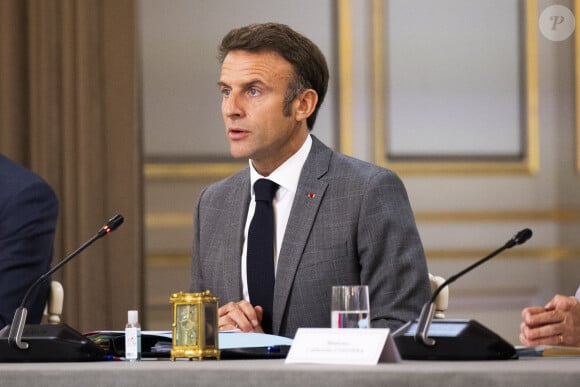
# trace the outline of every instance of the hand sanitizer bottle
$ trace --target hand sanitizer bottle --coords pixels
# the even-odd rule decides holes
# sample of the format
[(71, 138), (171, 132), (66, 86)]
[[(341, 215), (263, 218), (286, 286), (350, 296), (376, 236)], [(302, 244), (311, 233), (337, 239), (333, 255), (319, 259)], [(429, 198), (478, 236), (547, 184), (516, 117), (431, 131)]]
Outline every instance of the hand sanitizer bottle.
[(134, 310), (130, 310), (128, 313), (128, 320), (127, 324), (125, 328), (125, 360), (130, 361), (137, 361), (141, 359), (141, 330), (140, 326), (138, 322), (138, 311)]

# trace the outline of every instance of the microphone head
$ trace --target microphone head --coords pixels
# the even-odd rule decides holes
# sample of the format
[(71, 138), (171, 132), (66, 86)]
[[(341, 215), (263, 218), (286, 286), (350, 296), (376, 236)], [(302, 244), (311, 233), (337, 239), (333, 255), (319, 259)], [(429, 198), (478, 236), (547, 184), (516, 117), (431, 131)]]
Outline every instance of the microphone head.
[(101, 237), (108, 234), (118, 228), (124, 221), (123, 215), (117, 214), (110, 218), (104, 226), (99, 230), (98, 235), (100, 237)]
[(106, 224), (106, 226), (111, 230), (109, 231), (113, 231), (116, 229), (124, 222), (124, 217), (120, 214), (115, 214)]
[(521, 245), (531, 238), (533, 233), (532, 232), (529, 228), (526, 228), (517, 233), (513, 238), (515, 244)]

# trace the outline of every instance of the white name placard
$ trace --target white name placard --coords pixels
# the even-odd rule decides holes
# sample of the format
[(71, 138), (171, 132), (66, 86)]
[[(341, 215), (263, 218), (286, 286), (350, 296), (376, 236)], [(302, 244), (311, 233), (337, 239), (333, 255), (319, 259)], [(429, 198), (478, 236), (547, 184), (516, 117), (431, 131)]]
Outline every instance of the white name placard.
[(400, 355), (392, 337), (389, 329), (381, 329), (377, 328), (365, 329), (312, 328), (300, 328), (297, 332), (285, 363), (302, 363), (360, 365), (375, 365), (379, 362), (397, 363), (401, 360)]

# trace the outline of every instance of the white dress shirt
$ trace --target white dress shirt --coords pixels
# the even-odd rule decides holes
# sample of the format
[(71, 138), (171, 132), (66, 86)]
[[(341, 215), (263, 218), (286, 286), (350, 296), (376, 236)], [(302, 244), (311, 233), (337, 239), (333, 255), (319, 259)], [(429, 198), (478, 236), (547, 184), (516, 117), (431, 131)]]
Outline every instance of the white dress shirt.
[(278, 259), (290, 213), (296, 192), (301, 171), (310, 151), (312, 144), (312, 140), (309, 134), (306, 140), (299, 150), (275, 170), (267, 177), (261, 176), (254, 168), (250, 159), (251, 197), (244, 232), (244, 243), (242, 253), (241, 266), (243, 289), (243, 296), (245, 300), (249, 300), (246, 266), (247, 262), (247, 240), (249, 227), (255, 211), (255, 196), (253, 186), (256, 180), (262, 178), (266, 178), (275, 182), (280, 186), (273, 200), (273, 205), (276, 225), (274, 247), (275, 245), (274, 262), (274, 266), (276, 271)]

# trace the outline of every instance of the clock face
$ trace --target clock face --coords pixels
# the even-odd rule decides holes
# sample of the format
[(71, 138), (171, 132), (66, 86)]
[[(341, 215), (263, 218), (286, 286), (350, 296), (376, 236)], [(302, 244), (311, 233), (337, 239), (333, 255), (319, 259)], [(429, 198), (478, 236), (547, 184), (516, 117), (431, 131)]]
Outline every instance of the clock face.
[(178, 346), (193, 346), (198, 345), (197, 341), (199, 332), (198, 319), (198, 305), (194, 304), (191, 305), (185, 304), (176, 306), (176, 333), (175, 344)]

